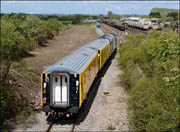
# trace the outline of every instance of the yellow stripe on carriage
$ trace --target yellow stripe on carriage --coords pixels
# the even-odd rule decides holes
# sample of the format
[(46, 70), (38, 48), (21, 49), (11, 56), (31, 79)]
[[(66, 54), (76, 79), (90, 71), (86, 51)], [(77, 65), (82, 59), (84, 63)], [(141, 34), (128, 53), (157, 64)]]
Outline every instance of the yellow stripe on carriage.
[(89, 66), (94, 60), (98, 55), (98, 50), (96, 54), (93, 58), (81, 72), (80, 71), (79, 78), (79, 109), (81, 106), (83, 101), (82, 96), (82, 76), (81, 78), (82, 73), (86, 71), (86, 70)]
[(43, 107), (43, 102), (42, 104), (43, 98), (43, 89), (42, 85), (43, 81), (43, 74), (41, 72), (41, 107)]
[(81, 89), (81, 84), (82, 86), (81, 81), (81, 73), (79, 76), (79, 109), (81, 106), (81, 100), (82, 102), (81, 97), (82, 96)]

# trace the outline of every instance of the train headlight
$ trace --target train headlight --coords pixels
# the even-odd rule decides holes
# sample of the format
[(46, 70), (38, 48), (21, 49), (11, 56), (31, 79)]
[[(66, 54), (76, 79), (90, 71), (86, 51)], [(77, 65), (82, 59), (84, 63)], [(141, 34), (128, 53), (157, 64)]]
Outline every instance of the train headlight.
[(47, 83), (43, 83), (43, 93), (47, 93), (46, 92)]
[(47, 84), (45, 83), (43, 83), (43, 88), (46, 88), (47, 86)]
[(43, 104), (46, 104), (46, 97), (44, 97), (43, 100)]
[(78, 90), (79, 82), (80, 81), (76, 81), (76, 90)]

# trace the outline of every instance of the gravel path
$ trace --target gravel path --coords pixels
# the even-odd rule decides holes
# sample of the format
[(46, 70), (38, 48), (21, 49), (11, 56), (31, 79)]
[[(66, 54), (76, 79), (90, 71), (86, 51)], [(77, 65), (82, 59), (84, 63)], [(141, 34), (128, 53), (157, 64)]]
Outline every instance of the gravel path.
[(112, 62), (110, 66), (105, 75), (106, 75), (106, 81), (108, 92), (112, 93), (109, 97), (108, 95), (104, 96), (102, 95), (105, 90), (104, 78), (102, 78), (97, 94), (93, 103), (91, 107), (88, 115), (84, 121), (75, 127), (75, 131), (105, 131), (110, 129), (112, 129), (107, 127), (113, 126), (111, 127), (116, 131), (127, 131), (129, 130), (128, 123), (127, 107), (128, 109), (127, 102), (126, 102), (128, 97), (123, 88), (120, 84), (120, 76), (122, 73), (122, 71), (118, 69), (117, 56)]

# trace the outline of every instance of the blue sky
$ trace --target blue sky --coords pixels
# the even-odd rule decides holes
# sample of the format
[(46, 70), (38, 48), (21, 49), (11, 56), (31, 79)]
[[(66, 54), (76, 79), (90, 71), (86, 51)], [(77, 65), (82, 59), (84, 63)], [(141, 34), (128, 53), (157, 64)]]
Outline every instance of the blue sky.
[(1, 13), (13, 13), (11, 12), (18, 13), (29, 13), (42, 14), (40, 13), (49, 14), (99, 14), (107, 14), (107, 12), (111, 10), (113, 13), (120, 14), (149, 14), (150, 10), (155, 7), (162, 8), (168, 8), (179, 9), (179, 1), (2, 1), (1, 4)]

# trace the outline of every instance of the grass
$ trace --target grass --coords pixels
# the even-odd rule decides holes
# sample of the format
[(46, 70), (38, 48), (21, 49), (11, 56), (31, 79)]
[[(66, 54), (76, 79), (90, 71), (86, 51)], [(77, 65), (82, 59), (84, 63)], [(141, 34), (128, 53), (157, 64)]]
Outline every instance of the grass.
[[(2, 107), (0, 108), (0, 112), (3, 116), (1, 118), (1, 123), (3, 124), (4, 130), (10, 130), (12, 126), (13, 127), (13, 123), (17, 124), (16, 125), (24, 123), (26, 126), (34, 122), (35, 113), (30, 105), (30, 101), (28, 101), (28, 98), (32, 98), (28, 95), (30, 94), (26, 91), (31, 89), (34, 87), (31, 87), (31, 78), (37, 77), (37, 74), (35, 77), (35, 73), (28, 71), (25, 63), (24, 62), (21, 62), (13, 64), (10, 70), (11, 71), (8, 80), (12, 83), (6, 84), (2, 84), (4, 85), (0, 86), (1, 100)], [(6, 121), (9, 122), (9, 120), (13, 120), (12, 121), (9, 126), (6, 126)]]
[(33, 111), (32, 108), (30, 108), (21, 112), (15, 117), (15, 121), (17, 125), (20, 124), (18, 125), (22, 124), (27, 127), (28, 127), (32, 126), (30, 125), (36, 122), (35, 118), (36, 114), (37, 113)]
[[(161, 32), (153, 31), (155, 32), (150, 32), (148, 36), (138, 35), (139, 36), (129, 35), (126, 37), (127, 42), (122, 45), (119, 51), (119, 63), (120, 67), (124, 72), (123, 77), (121, 81), (126, 85), (125, 89), (126, 88), (130, 95), (128, 101), (130, 111), (132, 111), (129, 117), (130, 119), (131, 126), (133, 126), (133, 131), (164, 131), (179, 130), (179, 114), (180, 116), (179, 107), (179, 100), (180, 92), (179, 84), (180, 74), (178, 57), (180, 53), (179, 48), (179, 41), (180, 37), (172, 31), (168, 29), (168, 31)], [(138, 64), (144, 74), (145, 77), (142, 76), (136, 65)]]
[(111, 124), (109, 126), (108, 124), (107, 130), (115, 130), (115, 126)]

